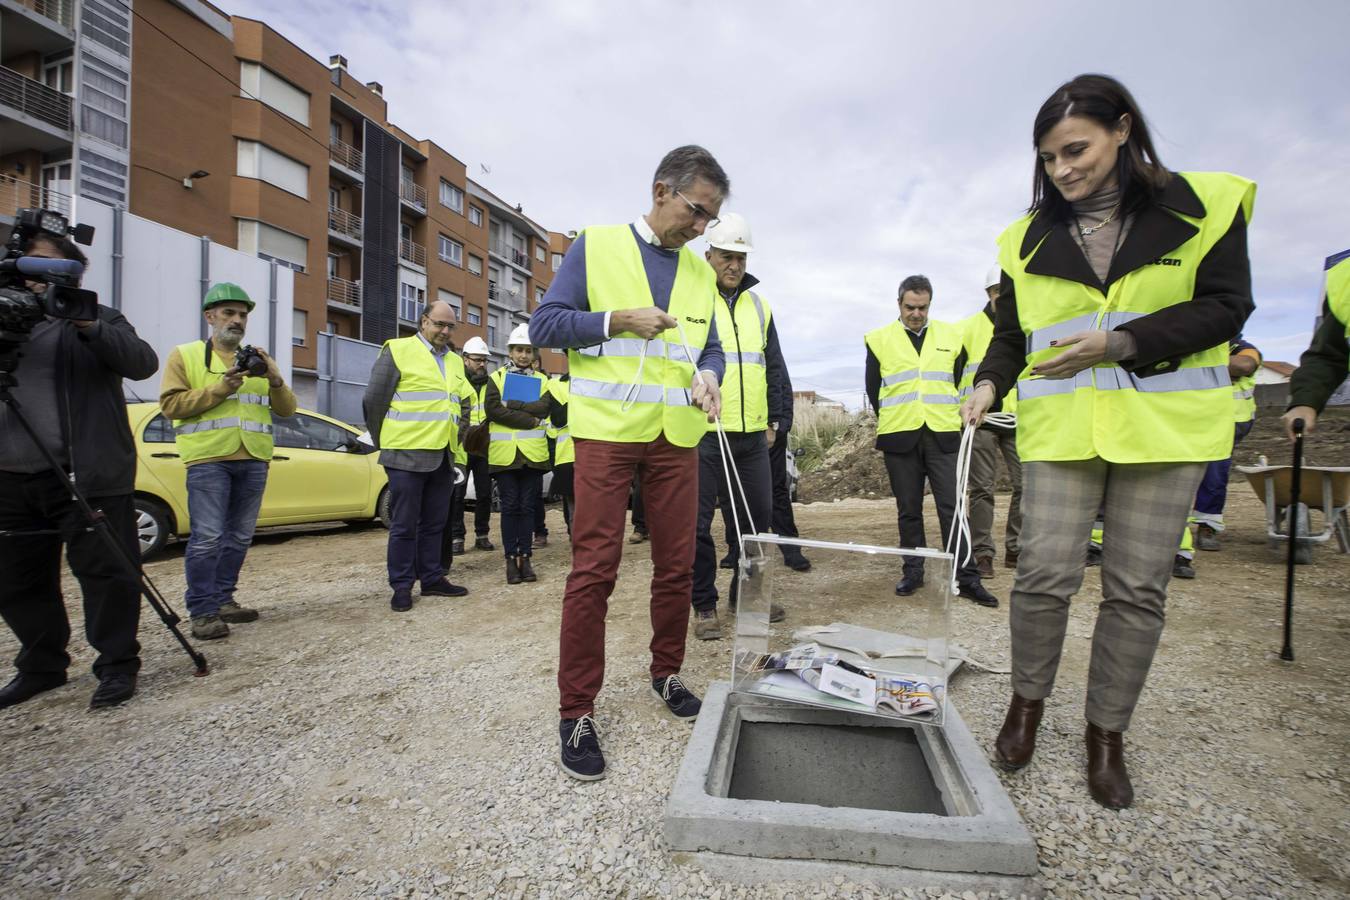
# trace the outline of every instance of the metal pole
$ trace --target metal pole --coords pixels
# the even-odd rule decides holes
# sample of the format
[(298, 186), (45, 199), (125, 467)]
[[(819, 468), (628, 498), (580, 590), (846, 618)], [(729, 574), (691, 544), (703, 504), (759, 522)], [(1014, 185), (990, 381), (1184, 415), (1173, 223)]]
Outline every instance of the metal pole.
[(112, 308), (120, 311), (122, 307), (124, 251), (124, 207), (116, 206), (113, 210), (112, 290), (111, 303)]
[[(203, 235), (199, 238), (201, 243), (200, 262), (200, 294), (199, 303), (204, 300), (210, 289), (210, 250), (211, 242), (208, 236)], [(204, 340), (209, 336), (208, 327), (205, 319), (201, 317), (200, 326), (200, 337)]]
[(1294, 441), (1290, 502), (1287, 508), (1288, 524), (1288, 546), (1283, 644), (1279, 659), (1286, 661), (1294, 661), (1291, 635), (1296, 559), (1301, 506), (1301, 477), (1303, 446), (1303, 436), (1305, 424), (1301, 418), (1293, 421)]
[(269, 307), (268, 311), (269, 337), (268, 352), (275, 360), (277, 351), (277, 308), (278, 264), (271, 260), (269, 270)]

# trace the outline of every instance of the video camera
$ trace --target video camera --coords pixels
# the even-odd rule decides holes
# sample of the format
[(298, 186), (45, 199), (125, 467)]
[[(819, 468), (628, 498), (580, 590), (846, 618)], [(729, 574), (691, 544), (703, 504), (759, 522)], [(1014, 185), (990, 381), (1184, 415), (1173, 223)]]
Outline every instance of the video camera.
[[(24, 255), (24, 251), (34, 239), (45, 236), (57, 241), (64, 240), (69, 234), (77, 242), (88, 246), (93, 242), (94, 228), (87, 225), (70, 226), (67, 217), (50, 210), (26, 208), (19, 210), (14, 227), (5, 245), (5, 254), (0, 260), (0, 372), (11, 373), (18, 364), (18, 349), (35, 326), (47, 316), (83, 321), (97, 320), (98, 299), (96, 293), (77, 287), (85, 267), (77, 260), (38, 258)], [(26, 286), (29, 281), (43, 282), (48, 286), (43, 293), (34, 293)]]

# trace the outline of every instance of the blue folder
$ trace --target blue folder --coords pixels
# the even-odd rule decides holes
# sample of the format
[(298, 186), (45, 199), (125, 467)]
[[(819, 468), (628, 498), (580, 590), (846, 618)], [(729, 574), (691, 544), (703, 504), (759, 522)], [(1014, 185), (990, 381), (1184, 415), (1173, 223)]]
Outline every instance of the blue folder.
[(542, 384), (541, 380), (531, 375), (526, 375), (515, 373), (507, 373), (504, 379), (503, 402), (517, 400), (528, 403), (540, 400)]

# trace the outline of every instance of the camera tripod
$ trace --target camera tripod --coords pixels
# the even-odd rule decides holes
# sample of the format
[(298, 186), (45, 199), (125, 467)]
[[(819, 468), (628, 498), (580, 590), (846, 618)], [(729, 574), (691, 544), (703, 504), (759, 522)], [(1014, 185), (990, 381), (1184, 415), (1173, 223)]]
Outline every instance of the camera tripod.
[[(206, 676), (209, 671), (206, 657), (191, 645), (177, 626), (183, 620), (169, 605), (139, 564), (112, 531), (102, 511), (94, 509), (75, 484), (73, 475), (68, 475), (50, 449), (40, 441), (34, 429), (23, 414), (21, 405), (10, 391), (18, 383), (10, 371), (0, 370), (0, 401), (6, 405), (32, 441), (40, 450), (49, 468), (63, 484), (72, 500), (79, 508), (87, 522), (89, 529), (99, 534), (113, 553), (137, 578), (140, 593), (193, 661), (196, 677)], [(48, 532), (0, 532), (0, 536), (39, 534)]]

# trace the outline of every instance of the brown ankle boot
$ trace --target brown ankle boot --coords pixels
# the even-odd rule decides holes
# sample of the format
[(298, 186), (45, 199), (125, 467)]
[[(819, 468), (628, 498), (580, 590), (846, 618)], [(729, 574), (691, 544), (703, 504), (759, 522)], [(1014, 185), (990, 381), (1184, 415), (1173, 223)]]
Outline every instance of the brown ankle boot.
[(1090, 794), (1097, 803), (1109, 809), (1117, 810), (1131, 806), (1133, 801), (1133, 791), (1124, 760), (1123, 733), (1106, 731), (1089, 722), (1087, 726), (1085, 738), (1087, 753), (1087, 777)]
[(1020, 769), (1029, 763), (1034, 753), (1036, 733), (1042, 717), (1044, 700), (1027, 700), (1014, 693), (1003, 725), (996, 739), (995, 746), (996, 759), (1005, 769), (1012, 770)]

